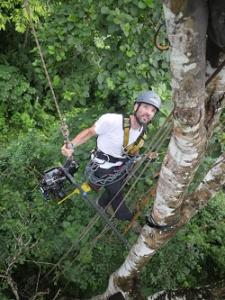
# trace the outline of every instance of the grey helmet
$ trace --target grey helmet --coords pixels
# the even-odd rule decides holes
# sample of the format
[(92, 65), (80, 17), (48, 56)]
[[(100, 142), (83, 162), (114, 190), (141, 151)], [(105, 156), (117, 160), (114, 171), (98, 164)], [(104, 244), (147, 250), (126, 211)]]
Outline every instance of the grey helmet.
[(160, 110), (161, 104), (161, 100), (160, 98), (155, 92), (151, 91), (144, 91), (138, 96), (135, 102), (135, 104), (138, 103), (144, 103), (152, 105), (158, 109), (159, 110)]

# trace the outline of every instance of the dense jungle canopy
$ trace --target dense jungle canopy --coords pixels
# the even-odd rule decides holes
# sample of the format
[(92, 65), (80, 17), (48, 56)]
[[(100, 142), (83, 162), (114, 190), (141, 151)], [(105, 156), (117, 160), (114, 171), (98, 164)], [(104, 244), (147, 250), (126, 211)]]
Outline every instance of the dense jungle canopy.
[[(110, 274), (121, 265), (128, 252), (118, 239), (108, 231), (105, 235), (99, 235), (105, 226), (99, 219), (85, 235), (84, 231), (95, 216), (95, 212), (87, 207), (82, 198), (78, 195), (61, 205), (44, 199), (39, 190), (39, 183), (44, 170), (64, 162), (60, 149), (64, 141), (60, 128), (60, 120), (44, 72), (23, 1), (17, 0), (2, 0), (0, 6), (0, 183), (0, 243), (1, 247), (0, 260), (0, 300), (21, 299), (85, 299), (100, 293), (106, 288)], [(33, 19), (59, 106), (69, 126), (71, 138), (82, 129), (90, 127), (100, 115), (106, 112), (116, 112), (128, 114), (132, 112), (134, 100), (140, 91), (152, 89), (160, 95), (163, 101), (162, 110), (149, 128), (146, 149), (159, 128), (165, 121), (173, 109), (171, 98), (171, 76), (169, 62), (169, 51), (160, 51), (156, 46), (156, 33), (160, 27), (157, 37), (157, 43), (164, 45), (168, 44), (161, 1), (149, 0), (132, 1), (128, 0), (41, 1), (29, 0)], [(214, 199), (159, 252), (153, 258), (150, 265), (145, 267), (140, 277), (139, 287), (143, 295), (147, 296), (161, 290), (201, 286), (220, 281), (225, 278), (225, 201), (224, 190), (221, 190)], [(192, 183), (189, 187), (189, 192), (193, 191), (225, 148), (224, 120), (225, 114), (223, 110), (221, 119), (209, 141), (206, 153)], [(147, 168), (144, 175), (129, 195), (127, 202), (131, 208), (135, 209), (137, 200), (144, 196), (156, 183), (161, 164), (167, 149), (171, 133), (169, 131), (159, 151), (159, 158)], [(76, 158), (81, 166), (75, 178), (79, 183), (83, 182), (84, 168), (96, 143), (94, 139), (77, 149)], [(143, 207), (138, 221), (141, 225), (145, 224), (145, 215), (153, 204), (154, 192), (149, 195), (147, 204)], [(130, 244), (135, 242), (137, 235), (131, 229), (125, 235)], [(120, 221), (116, 224), (121, 233), (125, 231), (128, 224)], [(128, 192), (135, 179), (126, 186)], [(96, 199), (96, 193), (91, 191), (91, 198)]]

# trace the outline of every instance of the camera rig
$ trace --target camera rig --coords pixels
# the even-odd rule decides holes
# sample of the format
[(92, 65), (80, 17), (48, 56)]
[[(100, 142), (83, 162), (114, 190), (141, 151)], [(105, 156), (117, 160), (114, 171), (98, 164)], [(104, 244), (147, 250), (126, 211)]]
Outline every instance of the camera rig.
[(68, 159), (63, 166), (59, 167), (53, 167), (45, 171), (40, 183), (40, 190), (42, 194), (46, 200), (60, 200), (67, 196), (74, 187), (73, 188), (73, 183), (71, 182), (71, 178), (78, 169), (79, 168), (79, 164), (74, 160), (70, 160)]
[(75, 190), (79, 190), (80, 193), (83, 199), (88, 206), (93, 208), (97, 212), (100, 217), (109, 227), (112, 231), (117, 237), (126, 247), (130, 247), (129, 243), (118, 230), (111, 221), (102, 209), (98, 207), (98, 205), (88, 197), (87, 192), (83, 186), (76, 183), (73, 177), (74, 173), (78, 170), (79, 164), (74, 160), (70, 160), (68, 159), (62, 167), (54, 167), (49, 169), (45, 171), (40, 183), (40, 190), (42, 194), (46, 200), (54, 200), (58, 201), (58, 204), (62, 202), (73, 194)]

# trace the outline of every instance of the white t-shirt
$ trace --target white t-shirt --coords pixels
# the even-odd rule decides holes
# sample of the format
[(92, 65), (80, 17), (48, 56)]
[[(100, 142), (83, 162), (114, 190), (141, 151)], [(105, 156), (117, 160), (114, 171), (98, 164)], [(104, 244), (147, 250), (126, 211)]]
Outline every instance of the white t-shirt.
[[(112, 113), (108, 113), (103, 115), (96, 121), (95, 125), (95, 129), (97, 136), (98, 134), (97, 141), (97, 148), (103, 152), (117, 158), (121, 158), (124, 154), (123, 149), (123, 141), (124, 137), (123, 122), (123, 115), (119, 114)], [(142, 128), (138, 129), (134, 129), (130, 128), (128, 145), (129, 145), (135, 142), (142, 131)], [(94, 157), (94, 161), (95, 161), (101, 164), (101, 168), (107, 169), (114, 166), (120, 166), (124, 162), (120, 161), (115, 163), (109, 162), (105, 162), (102, 160)]]

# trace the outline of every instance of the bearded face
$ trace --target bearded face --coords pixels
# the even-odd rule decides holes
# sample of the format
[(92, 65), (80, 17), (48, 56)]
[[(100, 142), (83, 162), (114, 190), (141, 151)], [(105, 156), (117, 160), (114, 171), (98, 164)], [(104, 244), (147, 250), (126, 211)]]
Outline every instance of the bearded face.
[(155, 115), (157, 111), (156, 107), (153, 106), (149, 104), (143, 103), (139, 104), (135, 104), (134, 110), (135, 112), (135, 116), (139, 124), (143, 125), (147, 125), (151, 122)]

